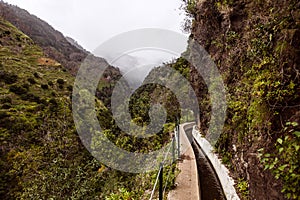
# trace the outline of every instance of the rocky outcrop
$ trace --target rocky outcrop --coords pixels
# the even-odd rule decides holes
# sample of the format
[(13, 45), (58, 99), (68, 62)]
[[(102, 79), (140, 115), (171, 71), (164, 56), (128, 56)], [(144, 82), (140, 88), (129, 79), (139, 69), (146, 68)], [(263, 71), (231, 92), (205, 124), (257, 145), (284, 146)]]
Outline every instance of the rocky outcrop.
[[(230, 168), (231, 172), (237, 183), (236, 187), (243, 199), (285, 199), (285, 195), (280, 192), (287, 182), (280, 178), (276, 179), (272, 170), (266, 170), (259, 157), (259, 151), (262, 147), (265, 152), (278, 157), (280, 162), (284, 163), (275, 148), (277, 140), (286, 136), (295, 137), (287, 131), (289, 122), (294, 122), (293, 131), (299, 130), (300, 80), (299, 74), (300, 66), (300, 33), (300, 2), (295, 0), (285, 1), (254, 1), (246, 0), (230, 1), (204, 0), (195, 4), (195, 9), (189, 9), (194, 19), (190, 36), (202, 45), (212, 57), (219, 69), (227, 88), (228, 111), (224, 131), (219, 140), (216, 147), (223, 160)], [(201, 121), (200, 125), (203, 133), (207, 133), (207, 123), (210, 117), (210, 110), (209, 97), (206, 86), (195, 70), (191, 70), (191, 80), (200, 97)], [(290, 156), (299, 156), (296, 153)], [(275, 167), (281, 166), (276, 163)]]

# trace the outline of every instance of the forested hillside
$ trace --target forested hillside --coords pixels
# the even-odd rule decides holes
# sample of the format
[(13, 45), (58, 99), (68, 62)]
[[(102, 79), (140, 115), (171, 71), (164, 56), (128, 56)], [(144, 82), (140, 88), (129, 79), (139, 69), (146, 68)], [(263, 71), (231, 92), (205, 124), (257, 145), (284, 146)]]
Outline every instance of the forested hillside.
[[(138, 198), (149, 195), (144, 191), (153, 186), (153, 174), (132, 174), (120, 172), (106, 167), (90, 155), (81, 142), (75, 128), (71, 111), (71, 97), (74, 78), (59, 62), (48, 57), (34, 41), (7, 21), (0, 19), (0, 107), (0, 131), (1, 155), (0, 166), (1, 170), (0, 195), (2, 199), (70, 199), (117, 199), (128, 196)], [(119, 146), (128, 148), (128, 143), (133, 143), (132, 147), (138, 147), (137, 143), (116, 129), (112, 120), (110, 112), (101, 101), (97, 99), (98, 116), (101, 124), (105, 127), (109, 137)], [(153, 147), (162, 142), (159, 135), (156, 143), (146, 143), (145, 149)], [(100, 80), (99, 87), (100, 92), (103, 85)], [(138, 151), (141, 149), (129, 148), (128, 150)]]

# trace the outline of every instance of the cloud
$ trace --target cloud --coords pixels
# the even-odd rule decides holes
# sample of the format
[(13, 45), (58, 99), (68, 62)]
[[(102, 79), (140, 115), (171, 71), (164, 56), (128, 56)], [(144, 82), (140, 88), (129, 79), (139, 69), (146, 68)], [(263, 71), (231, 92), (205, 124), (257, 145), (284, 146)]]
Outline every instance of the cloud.
[[(101, 44), (115, 36), (128, 31), (144, 28), (158, 28), (167, 29), (181, 33), (181, 25), (185, 17), (180, 8), (183, 0), (87, 0), (83, 1), (73, 0), (9, 0), (8, 3), (17, 5), (44, 20), (66, 36), (69, 36), (74, 39), (84, 48), (92, 52)], [(127, 79), (135, 86), (142, 82), (144, 78), (153, 67), (158, 66), (165, 62), (170, 61), (175, 56), (161, 52), (156, 53), (147, 51), (143, 54), (135, 54), (125, 55), (114, 63), (110, 63), (119, 67)], [(102, 54), (97, 55), (109, 60), (119, 53), (108, 47)]]
[(99, 45), (113, 36), (131, 30), (142, 28), (163, 28), (179, 32), (181, 31), (181, 24), (184, 20), (184, 16), (179, 9), (182, 2), (181, 0), (110, 0), (87, 0), (83, 1), (67, 0), (25, 0), (9, 0), (8, 3), (15, 4), (46, 21), (64, 34), (73, 38), (86, 49), (92, 51)]

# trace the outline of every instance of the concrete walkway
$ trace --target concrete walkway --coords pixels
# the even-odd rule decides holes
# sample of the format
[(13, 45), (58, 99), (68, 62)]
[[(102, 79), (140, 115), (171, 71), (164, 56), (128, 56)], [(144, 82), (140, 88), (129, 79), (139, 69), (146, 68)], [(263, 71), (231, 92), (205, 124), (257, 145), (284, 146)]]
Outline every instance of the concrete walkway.
[(180, 172), (175, 181), (176, 186), (177, 185), (175, 189), (169, 192), (168, 196), (168, 200), (200, 200), (199, 185), (198, 175), (196, 162), (194, 153), (191, 145), (185, 133), (184, 128), (186, 126), (191, 126), (188, 124), (182, 124), (184, 125), (180, 125), (180, 148), (182, 153), (181, 154), (182, 161), (179, 161), (178, 166)]

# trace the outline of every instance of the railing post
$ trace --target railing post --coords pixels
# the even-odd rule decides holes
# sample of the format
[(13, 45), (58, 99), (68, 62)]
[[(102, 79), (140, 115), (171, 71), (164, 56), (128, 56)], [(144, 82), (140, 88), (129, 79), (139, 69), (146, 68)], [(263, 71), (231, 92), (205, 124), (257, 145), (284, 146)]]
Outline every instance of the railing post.
[(175, 161), (175, 144), (176, 138), (174, 135), (172, 142), (172, 152), (173, 164)]
[(178, 152), (178, 159), (180, 159), (180, 126), (178, 123), (177, 128), (177, 132), (178, 142), (177, 146)]
[(161, 163), (160, 166), (159, 182), (159, 200), (163, 200), (163, 163)]

